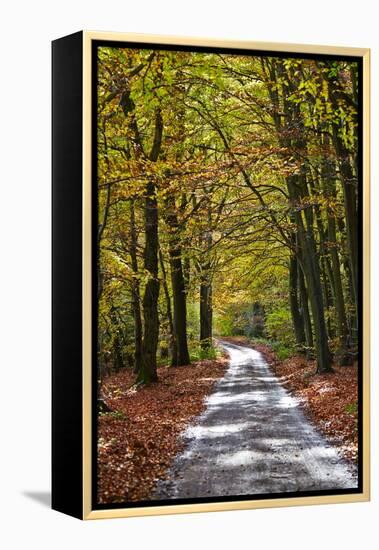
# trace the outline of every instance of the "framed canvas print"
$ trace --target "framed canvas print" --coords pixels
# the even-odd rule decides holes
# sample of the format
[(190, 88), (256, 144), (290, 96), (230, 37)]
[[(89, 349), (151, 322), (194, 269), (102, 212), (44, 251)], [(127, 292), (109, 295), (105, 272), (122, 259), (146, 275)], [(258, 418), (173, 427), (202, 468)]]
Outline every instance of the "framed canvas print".
[(361, 501), (369, 500), (369, 49), (246, 42), (93, 32), (81, 32), (53, 41), (53, 509), (84, 519)]

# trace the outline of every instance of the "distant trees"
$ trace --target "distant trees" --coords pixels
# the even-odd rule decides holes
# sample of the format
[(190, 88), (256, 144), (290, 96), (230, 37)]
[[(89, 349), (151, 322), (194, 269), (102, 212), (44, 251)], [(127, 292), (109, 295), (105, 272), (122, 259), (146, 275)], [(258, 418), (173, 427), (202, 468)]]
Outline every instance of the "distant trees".
[(358, 252), (357, 202), (359, 169), (357, 157), (357, 103), (358, 69), (355, 62), (146, 50), (103, 47), (99, 51), (98, 111), (99, 275), (98, 357), (102, 371), (133, 365), (138, 383), (146, 384), (156, 380), (159, 361), (179, 365), (189, 364), (192, 355), (206, 358), (212, 351), (214, 330), (235, 332), (237, 326), (249, 332), (260, 320), (258, 335), (282, 340), (282, 344), (316, 358), (319, 373), (331, 370), (333, 360), (349, 365), (357, 350)]

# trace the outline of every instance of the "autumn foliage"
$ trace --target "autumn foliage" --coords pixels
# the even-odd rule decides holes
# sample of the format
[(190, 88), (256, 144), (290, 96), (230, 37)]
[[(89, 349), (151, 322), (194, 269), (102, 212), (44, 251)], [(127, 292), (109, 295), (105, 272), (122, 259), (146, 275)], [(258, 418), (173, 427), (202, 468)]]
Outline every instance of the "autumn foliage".
[(236, 51), (214, 52), (116, 46), (99, 46), (97, 52), (96, 129), (97, 237), (98, 265), (94, 286), (97, 292), (96, 359), (100, 401), (106, 405), (98, 420), (98, 502), (145, 501), (181, 446), (181, 430), (201, 411), (206, 396), (225, 367), (225, 360), (216, 360), (215, 337), (252, 337), (271, 362), (276, 375), (300, 400), (321, 431), (338, 443), (347, 457), (357, 458), (357, 361), (360, 345), (359, 231), (361, 170), (359, 154), (360, 116), (360, 65), (356, 59), (246, 54)]

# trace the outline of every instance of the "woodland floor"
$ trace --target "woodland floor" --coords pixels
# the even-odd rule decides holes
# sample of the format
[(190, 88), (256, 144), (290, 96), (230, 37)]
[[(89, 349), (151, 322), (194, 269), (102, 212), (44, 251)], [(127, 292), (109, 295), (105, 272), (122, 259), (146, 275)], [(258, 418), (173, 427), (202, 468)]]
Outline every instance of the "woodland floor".
[[(101, 415), (99, 419), (98, 462), (98, 503), (116, 503), (166, 498), (197, 497), (237, 494), (295, 491), (329, 487), (330, 480), (342, 487), (352, 479), (347, 464), (339, 459), (336, 450), (353, 463), (357, 456), (357, 420), (354, 405), (357, 401), (357, 367), (336, 367), (333, 374), (315, 375), (315, 364), (299, 356), (280, 362), (268, 346), (241, 338), (224, 338), (222, 344), (232, 359), (205, 360), (183, 367), (158, 368), (159, 383), (133, 390), (134, 376), (129, 370), (107, 377), (102, 386), (104, 401), (114, 412)], [(329, 444), (313, 429), (314, 425), (326, 436)], [(285, 396), (288, 390), (296, 400)]]
[(298, 400), (290, 394), (269, 366), (262, 353), (249, 347), (220, 340), (219, 344), (228, 354), (230, 359), (228, 368), (222, 379), (217, 382), (211, 395), (207, 397), (205, 410), (182, 435), (186, 443), (185, 447), (175, 458), (166, 479), (159, 481), (151, 499), (174, 499), (293, 493), (324, 490), (353, 489), (357, 487), (356, 468), (337, 453), (336, 447), (329, 442), (306, 416)]
[(216, 360), (203, 360), (184, 367), (160, 367), (158, 371), (159, 381), (151, 386), (131, 390), (135, 376), (129, 370), (107, 377), (102, 384), (102, 394), (106, 403), (114, 412), (100, 415), (98, 426), (98, 503), (112, 503), (147, 500), (158, 479), (164, 478), (173, 459), (180, 451), (184, 444), (180, 435), (190, 422), (204, 410), (205, 398), (212, 390), (214, 383), (223, 375), (228, 363), (228, 359), (223, 357)]
[(308, 361), (302, 356), (295, 356), (283, 361), (279, 361), (276, 355), (268, 345), (250, 341), (244, 337), (231, 337), (222, 339), (233, 343), (251, 347), (261, 352), (283, 386), (300, 401), (307, 415), (317, 427), (338, 449), (346, 459), (356, 462), (358, 458), (358, 427), (357, 412), (358, 390), (358, 371), (356, 362), (353, 366), (343, 367), (333, 365), (334, 372), (329, 374), (315, 374), (316, 368), (315, 361)]

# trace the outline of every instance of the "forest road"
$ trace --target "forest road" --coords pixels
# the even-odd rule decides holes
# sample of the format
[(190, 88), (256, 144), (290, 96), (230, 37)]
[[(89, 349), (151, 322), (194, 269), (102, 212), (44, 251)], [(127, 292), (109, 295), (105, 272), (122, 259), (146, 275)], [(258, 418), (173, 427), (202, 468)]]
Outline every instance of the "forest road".
[(174, 460), (167, 479), (159, 481), (152, 500), (245, 495), (357, 488), (356, 468), (347, 463), (316, 429), (302, 411), (297, 400), (290, 395), (273, 374), (261, 353), (253, 349), (220, 341), (219, 343), (230, 356), (230, 364), (223, 378), (216, 383), (213, 393), (206, 399), (206, 409), (184, 433), (185, 448)]

